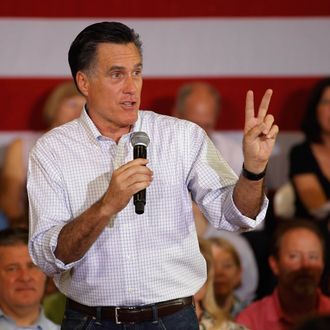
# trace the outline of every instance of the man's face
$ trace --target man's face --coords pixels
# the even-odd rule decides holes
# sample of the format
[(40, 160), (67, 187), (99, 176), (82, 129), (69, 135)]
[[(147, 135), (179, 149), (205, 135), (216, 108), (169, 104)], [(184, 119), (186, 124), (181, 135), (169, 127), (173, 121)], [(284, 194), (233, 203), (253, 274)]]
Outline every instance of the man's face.
[(21, 243), (20, 245), (10, 246), (0, 246), (0, 305), (2, 309), (6, 310), (8, 309), (30, 307), (39, 305), (44, 293), (46, 277), (42, 271), (33, 264), (26, 245)]
[(279, 287), (280, 287), (299, 296), (305, 296), (314, 295), (319, 284), (324, 266), (323, 259), (322, 247), (318, 237), (308, 229), (300, 228), (288, 231), (282, 238), (280, 246), (278, 259), (271, 257), (269, 262), (274, 273), (278, 277)]
[(203, 88), (196, 87), (192, 92), (187, 98), (184, 105), (184, 111), (181, 117), (183, 119), (185, 119), (195, 123), (201, 127), (207, 132), (214, 131), (217, 120), (217, 106), (216, 102), (214, 98), (207, 89)]
[(121, 131), (126, 132), (135, 123), (140, 105), (141, 92), (142, 88), (142, 58), (136, 46), (132, 43), (124, 44), (103, 43), (98, 45), (96, 59), (89, 73), (77, 73), (77, 81), (80, 89), (86, 97), (90, 116), (100, 131), (104, 134), (109, 131)]

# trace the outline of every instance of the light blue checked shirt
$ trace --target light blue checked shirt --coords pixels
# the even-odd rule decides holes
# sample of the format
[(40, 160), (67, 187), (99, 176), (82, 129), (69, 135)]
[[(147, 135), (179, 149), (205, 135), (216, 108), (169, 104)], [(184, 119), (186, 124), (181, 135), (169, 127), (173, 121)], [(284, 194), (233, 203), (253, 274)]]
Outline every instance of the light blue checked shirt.
[(154, 174), (153, 182), (147, 189), (147, 201), (144, 214), (137, 215), (132, 201), (119, 213), (109, 221), (108, 225), (82, 259), (66, 265), (56, 258), (54, 254), (60, 229), (102, 197), (108, 187), (113, 170), (133, 159), (133, 149), (130, 143), (130, 133), (123, 136), (117, 144), (112, 140), (101, 135), (84, 110), (80, 118), (50, 131), (38, 140), (30, 155), (28, 175), (28, 189), (30, 208), (30, 237), (29, 248), (33, 261), (49, 275), (54, 276), (56, 284), (65, 295), (78, 302), (91, 306), (142, 305), (192, 295), (202, 286), (206, 278), (205, 262), (199, 250), (192, 209), (191, 197), (195, 200), (211, 223), (218, 228), (234, 231), (255, 227), (264, 219), (268, 202), (265, 197), (261, 212), (255, 220), (243, 216), (234, 205), (232, 197), (233, 188), (237, 178), (202, 129), (193, 123), (147, 111), (139, 111), (138, 119), (131, 131), (145, 131), (151, 139), (148, 148), (149, 165)]
[(0, 329), (3, 330), (60, 330), (60, 326), (47, 319), (44, 313), (43, 309), (41, 309), (40, 315), (38, 320), (36, 321), (34, 325), (23, 327), (17, 326), (15, 321), (9, 317), (6, 316), (0, 308)]

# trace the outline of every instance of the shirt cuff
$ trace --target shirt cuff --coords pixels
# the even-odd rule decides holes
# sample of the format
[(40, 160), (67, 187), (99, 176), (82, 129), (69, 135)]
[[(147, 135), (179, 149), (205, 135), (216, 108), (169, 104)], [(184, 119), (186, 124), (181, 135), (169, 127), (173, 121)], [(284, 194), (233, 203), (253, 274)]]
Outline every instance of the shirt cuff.
[(236, 206), (233, 200), (233, 194), (229, 197), (231, 198), (232, 206), (229, 210), (228, 208), (226, 214), (227, 221), (231, 223), (239, 232), (243, 232), (255, 229), (257, 227), (264, 221), (269, 203), (269, 201), (266, 195), (264, 195), (264, 198), (261, 207), (260, 211), (255, 219), (250, 218), (242, 214)]
[(56, 273), (60, 273), (69, 270), (78, 264), (84, 257), (74, 262), (66, 264), (56, 257), (54, 253), (57, 246), (59, 233), (63, 227), (61, 226), (54, 226), (47, 231), (44, 235), (42, 239), (43, 244), (45, 244), (45, 250), (49, 252), (49, 254), (45, 256), (47, 265), (46, 268), (48, 274), (50, 273), (54, 275)]

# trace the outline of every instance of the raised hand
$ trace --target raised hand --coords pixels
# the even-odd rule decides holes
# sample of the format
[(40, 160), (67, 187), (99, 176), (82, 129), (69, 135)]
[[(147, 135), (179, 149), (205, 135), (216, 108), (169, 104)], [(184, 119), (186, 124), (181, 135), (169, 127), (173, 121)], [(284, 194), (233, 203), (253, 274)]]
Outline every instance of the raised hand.
[(261, 101), (257, 114), (255, 115), (253, 90), (248, 91), (246, 96), (245, 119), (243, 143), (244, 164), (245, 168), (254, 173), (259, 173), (263, 171), (266, 166), (274, 146), (277, 134), (278, 134), (279, 130), (278, 126), (274, 124), (274, 118), (272, 114), (267, 114), (272, 94), (272, 89), (267, 89)]

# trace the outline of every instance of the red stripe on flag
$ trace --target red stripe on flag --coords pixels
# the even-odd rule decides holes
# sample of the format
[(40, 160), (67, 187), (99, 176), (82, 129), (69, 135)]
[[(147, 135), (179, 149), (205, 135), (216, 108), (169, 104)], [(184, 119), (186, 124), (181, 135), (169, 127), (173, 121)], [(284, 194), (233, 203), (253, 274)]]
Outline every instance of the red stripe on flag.
[(165, 1), (143, 0), (139, 1), (133, 0), (127, 0), (124, 2), (121, 0), (96, 0), (46, 1), (35, 0), (25, 1), (4, 1), (0, 1), (0, 16), (5, 17), (47, 17), (51, 18), (88, 17), (141, 18), (178, 17), (234, 17), (255, 16), (259, 17), (272, 16), (325, 16), (330, 15), (330, 8), (328, 0), (311, 1), (309, 0), (291, 0), (286, 2), (269, 0), (240, 1), (208, 0), (202, 2), (187, 0), (169, 0)]
[[(233, 130), (242, 130), (244, 122), (244, 110), (245, 94), (248, 89), (254, 90), (256, 101), (259, 102), (266, 88), (270, 88), (274, 90), (270, 111), (274, 116), (282, 131), (298, 130), (310, 89), (320, 77), (292, 78), (283, 77), (235, 78), (228, 77), (224, 78), (207, 78), (203, 79), (213, 84), (220, 92), (222, 96), (222, 114), (217, 126), (218, 129)], [(0, 130), (43, 130), (45, 126), (42, 119), (42, 105), (48, 94), (62, 79), (38, 79), (30, 78), (26, 79), (2, 78), (0, 82), (0, 97), (2, 104)], [(144, 79), (141, 108), (170, 115), (174, 106), (175, 98), (178, 89), (183, 83), (202, 79), (178, 78), (168, 79), (148, 79)]]

